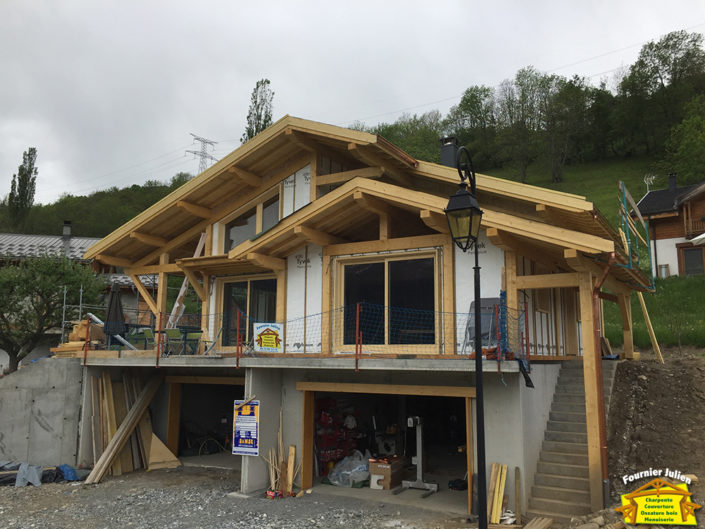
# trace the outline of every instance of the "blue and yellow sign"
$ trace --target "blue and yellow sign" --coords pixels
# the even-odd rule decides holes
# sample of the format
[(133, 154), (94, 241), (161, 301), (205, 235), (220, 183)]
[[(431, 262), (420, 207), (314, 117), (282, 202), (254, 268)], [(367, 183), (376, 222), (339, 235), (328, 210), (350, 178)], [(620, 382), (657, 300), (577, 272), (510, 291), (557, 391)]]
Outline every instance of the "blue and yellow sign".
[(690, 501), (692, 493), (688, 491), (687, 483), (674, 484), (657, 478), (632, 492), (621, 496), (622, 506), (614, 510), (622, 513), (624, 522), (628, 524), (650, 524), (697, 525), (694, 512), (702, 506)]
[(260, 401), (254, 400), (244, 404), (247, 401), (239, 400), (234, 400), (233, 436), (232, 455), (244, 455), (259, 456), (259, 440), (258, 436), (259, 430), (259, 411)]

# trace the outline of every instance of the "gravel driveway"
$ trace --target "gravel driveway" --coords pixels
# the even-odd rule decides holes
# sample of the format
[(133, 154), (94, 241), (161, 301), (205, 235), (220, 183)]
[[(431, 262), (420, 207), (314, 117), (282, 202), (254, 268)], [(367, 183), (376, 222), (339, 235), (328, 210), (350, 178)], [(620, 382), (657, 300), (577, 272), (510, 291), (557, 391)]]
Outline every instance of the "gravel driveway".
[(349, 528), (449, 529), (468, 526), (464, 519), (446, 517), (441, 513), (410, 507), (402, 508), (378, 502), (367, 502), (352, 498), (320, 494), (315, 491), (300, 498), (270, 500), (260, 497), (244, 497), (238, 494), (235, 475), (228, 471), (182, 468), (176, 470), (142, 471), (119, 477), (109, 477), (97, 485), (62, 483), (20, 488), (10, 486), (0, 487), (0, 528), (103, 528), (107, 529), (142, 528), (156, 529), (167, 528)]

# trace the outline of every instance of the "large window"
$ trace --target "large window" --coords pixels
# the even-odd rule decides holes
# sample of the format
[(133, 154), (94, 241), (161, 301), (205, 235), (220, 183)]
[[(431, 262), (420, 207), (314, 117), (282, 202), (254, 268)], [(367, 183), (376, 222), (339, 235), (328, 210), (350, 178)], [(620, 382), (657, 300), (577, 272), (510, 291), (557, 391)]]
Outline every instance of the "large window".
[[(253, 326), (255, 322), (274, 322), (276, 317), (276, 279), (253, 279), (226, 283), (224, 289), (223, 312), (223, 346), (237, 346), (238, 327), (240, 336), (243, 342), (249, 342), (253, 335)], [(238, 313), (240, 321), (238, 325)]]
[(682, 248), (682, 261), (683, 271), (685, 275), (701, 275), (705, 272), (705, 268), (703, 258), (703, 249), (700, 247), (695, 247), (693, 248)]
[(256, 235), (270, 229), (276, 225), (280, 218), (280, 200), (278, 190), (274, 190), (260, 199), (261, 201), (244, 212), (239, 214), (235, 217), (225, 223), (224, 251), (227, 252), (242, 243), (252, 238)]
[[(343, 293), (344, 319), (343, 344), (354, 344), (356, 328), (361, 332), (363, 344), (370, 345), (436, 344), (436, 278), (434, 257), (406, 258), (391, 257), (381, 261), (343, 264)], [(361, 311), (359, 319), (357, 313), (359, 305)]]

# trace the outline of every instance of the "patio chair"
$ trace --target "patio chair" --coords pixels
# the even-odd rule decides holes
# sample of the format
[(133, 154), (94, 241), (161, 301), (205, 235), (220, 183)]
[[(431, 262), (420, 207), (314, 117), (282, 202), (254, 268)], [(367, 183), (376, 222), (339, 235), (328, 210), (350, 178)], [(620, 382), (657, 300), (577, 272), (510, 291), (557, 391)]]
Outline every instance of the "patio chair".
[(166, 341), (166, 350), (168, 355), (180, 355), (186, 352), (184, 337), (180, 329), (176, 328), (163, 330)]
[(201, 340), (203, 333), (203, 331), (187, 332), (184, 338), (184, 354), (198, 354)]
[(213, 340), (202, 340), (205, 346), (205, 350), (203, 354), (208, 355), (213, 349), (218, 342), (220, 336), (223, 329), (222, 326), (218, 331), (216, 335)]

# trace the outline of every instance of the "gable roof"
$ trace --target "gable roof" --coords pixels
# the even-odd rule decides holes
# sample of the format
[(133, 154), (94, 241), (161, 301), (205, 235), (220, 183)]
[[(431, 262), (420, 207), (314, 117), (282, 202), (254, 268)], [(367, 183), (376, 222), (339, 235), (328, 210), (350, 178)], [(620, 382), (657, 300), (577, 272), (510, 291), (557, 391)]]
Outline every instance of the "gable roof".
[(637, 206), (642, 215), (647, 216), (677, 211), (685, 196), (689, 195), (694, 189), (701, 186), (696, 185), (648, 191), (637, 204)]
[(73, 260), (81, 260), (87, 249), (98, 242), (100, 238), (78, 237), (72, 236), (66, 239), (60, 235), (32, 235), (22, 234), (0, 233), (0, 258), (19, 259), (48, 255), (64, 255)]

